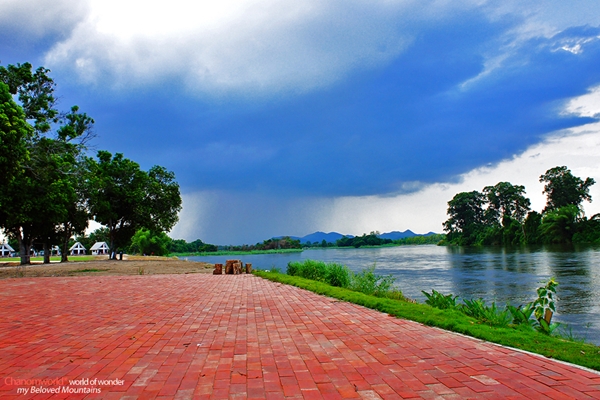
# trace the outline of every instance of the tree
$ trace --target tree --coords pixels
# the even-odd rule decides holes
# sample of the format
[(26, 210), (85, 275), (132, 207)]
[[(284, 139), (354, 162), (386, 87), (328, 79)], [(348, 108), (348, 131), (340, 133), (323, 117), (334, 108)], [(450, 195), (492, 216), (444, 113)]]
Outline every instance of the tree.
[(545, 184), (544, 191), (547, 195), (547, 203), (543, 212), (553, 211), (568, 205), (574, 205), (581, 210), (581, 204), (584, 200), (593, 201), (589, 192), (589, 188), (595, 183), (594, 179), (588, 177), (585, 181), (573, 175), (569, 169), (565, 166), (559, 166), (547, 170), (546, 173), (540, 176), (540, 182)]
[(12, 179), (28, 160), (29, 156), (25, 142), (33, 133), (33, 129), (26, 121), (26, 117), (23, 110), (13, 99), (6, 84), (0, 82), (0, 170), (3, 174), (2, 179), (3, 184)]
[[(94, 121), (86, 115), (78, 112), (78, 107), (74, 106), (69, 113), (60, 114), (55, 108), (54, 81), (46, 74), (50, 71), (41, 67), (34, 72), (30, 63), (0, 67), (0, 89), (3, 107), (0, 113), (0, 120), (5, 122), (14, 117), (14, 100), (8, 102), (7, 95), (16, 96), (21, 104), (21, 114), (25, 120), (20, 123), (14, 120), (12, 134), (2, 136), (2, 152), (16, 159), (9, 170), (10, 178), (6, 180), (0, 191), (0, 225), (8, 235), (18, 240), (21, 254), (21, 264), (30, 264), (29, 251), (34, 241), (42, 242), (45, 249), (58, 240), (59, 231), (69, 235), (75, 230), (66, 228), (76, 220), (69, 210), (76, 202), (73, 187), (73, 175), (78, 169), (77, 165), (79, 156), (85, 147), (85, 141), (92, 137), (91, 128)], [(52, 128), (57, 128), (52, 137)], [(49, 258), (45, 257), (45, 262), (49, 262)]]
[(162, 256), (169, 253), (168, 249), (171, 239), (163, 232), (153, 232), (148, 229), (141, 228), (132, 236), (130, 250), (133, 253), (148, 255)]
[(521, 185), (513, 185), (509, 182), (500, 182), (494, 186), (487, 186), (482, 190), (488, 201), (488, 207), (486, 211), (487, 216), (492, 219), (501, 223), (507, 218), (514, 219), (522, 223), (530, 208), (530, 200), (524, 196), (525, 191), (525, 187)]
[(485, 202), (485, 198), (483, 194), (477, 191), (463, 192), (457, 194), (448, 203), (448, 208), (447, 213), (449, 216), (448, 220), (444, 222), (444, 229), (447, 233), (447, 238), (449, 243), (461, 245), (471, 245), (477, 243), (479, 235), (485, 226), (484, 213), (483, 206)]
[(116, 249), (127, 247), (130, 240), (138, 229), (145, 228), (155, 232), (162, 232), (170, 230), (178, 220), (177, 215), (181, 208), (181, 198), (179, 190), (174, 174), (159, 166), (152, 167), (148, 173), (142, 171), (137, 163), (125, 158), (119, 153), (113, 155), (106, 151), (99, 151), (97, 155), (98, 161), (91, 158), (87, 159), (88, 180), (89, 184), (86, 188), (90, 211), (96, 221), (108, 228), (111, 253), (116, 259)]
[(576, 230), (576, 226), (577, 218), (580, 212), (577, 206), (573, 204), (570, 204), (547, 212), (543, 217), (540, 229), (545, 243), (571, 243)]

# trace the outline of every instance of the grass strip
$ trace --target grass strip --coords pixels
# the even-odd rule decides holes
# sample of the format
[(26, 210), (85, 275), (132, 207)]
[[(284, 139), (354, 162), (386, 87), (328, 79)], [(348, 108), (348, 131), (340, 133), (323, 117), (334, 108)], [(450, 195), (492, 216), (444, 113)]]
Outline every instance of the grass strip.
[(79, 273), (94, 272), (98, 272), (107, 271), (110, 269), (98, 269), (92, 268), (90, 269), (82, 269), (70, 271), (67, 272), (72, 273)]
[(367, 295), (347, 289), (331, 286), (324, 283), (284, 274), (254, 270), (253, 274), (268, 280), (298, 287), (312, 292), (352, 303), (383, 312), (396, 317), (410, 320), (428, 325), (463, 334), (483, 340), (526, 351), (600, 371), (600, 347), (590, 344), (567, 340), (542, 334), (535, 331), (523, 328), (503, 328), (491, 327), (482, 323), (455, 310), (440, 310), (425, 304), (418, 304)]
[(241, 255), (264, 254), (273, 254), (294, 253), (298, 253), (303, 251), (303, 249), (273, 249), (269, 250), (262, 250), (240, 251), (226, 251), (206, 252), (184, 253), (172, 253), (171, 256), (181, 257), (192, 256), (218, 256)]

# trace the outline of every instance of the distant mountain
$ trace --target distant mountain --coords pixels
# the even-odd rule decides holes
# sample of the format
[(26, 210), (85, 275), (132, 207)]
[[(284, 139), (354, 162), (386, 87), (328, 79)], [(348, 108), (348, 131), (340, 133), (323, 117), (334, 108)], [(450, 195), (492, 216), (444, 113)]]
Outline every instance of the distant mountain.
[(416, 234), (410, 230), (407, 230), (403, 232), (398, 231), (394, 231), (387, 233), (380, 234), (379, 237), (383, 239), (389, 239), (394, 240), (401, 239), (409, 237), (417, 236), (417, 234)]
[[(330, 243), (334, 243), (345, 235), (335, 232), (325, 233), (320, 231), (305, 236), (300, 238), (299, 239), (301, 243), (305, 243), (309, 241), (312, 243), (317, 242), (322, 242), (322, 239)], [(351, 234), (346, 236), (353, 237)]]

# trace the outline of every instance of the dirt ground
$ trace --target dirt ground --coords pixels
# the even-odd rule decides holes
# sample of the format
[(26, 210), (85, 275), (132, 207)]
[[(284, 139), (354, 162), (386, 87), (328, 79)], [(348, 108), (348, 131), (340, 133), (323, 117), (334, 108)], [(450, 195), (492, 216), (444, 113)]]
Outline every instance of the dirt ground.
[(36, 262), (29, 266), (20, 267), (17, 263), (0, 263), (0, 279), (20, 277), (34, 277), (104, 275), (135, 275), (158, 274), (179, 274), (202, 273), (212, 273), (214, 265), (209, 263), (189, 261), (160, 257), (148, 257), (125, 256), (124, 261), (107, 260), (105, 256), (92, 261), (43, 264)]

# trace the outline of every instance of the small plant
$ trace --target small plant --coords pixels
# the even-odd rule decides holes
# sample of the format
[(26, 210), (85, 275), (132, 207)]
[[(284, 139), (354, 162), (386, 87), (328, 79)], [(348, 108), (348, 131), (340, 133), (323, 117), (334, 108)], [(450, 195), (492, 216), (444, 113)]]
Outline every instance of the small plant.
[(510, 313), (508, 309), (501, 310), (496, 306), (495, 302), (492, 302), (491, 306), (487, 306), (484, 300), (480, 298), (481, 299), (464, 300), (464, 304), (460, 307), (465, 315), (471, 316), (482, 322), (489, 324), (490, 326), (505, 327), (510, 323), (511, 319)]
[(424, 291), (421, 292), (428, 298), (425, 303), (431, 306), (439, 309), (443, 309), (456, 308), (456, 300), (459, 296), (453, 296), (452, 294), (444, 295), (437, 291), (433, 289), (431, 294)]
[(534, 314), (538, 324), (535, 328), (541, 332), (549, 335), (560, 326), (560, 323), (553, 323), (551, 322), (553, 314), (556, 310), (554, 297), (556, 294), (556, 287), (559, 285), (553, 277), (546, 284), (546, 285), (537, 289), (538, 298), (531, 304), (534, 310)]
[(144, 268), (140, 266), (139, 268), (138, 266), (138, 275), (143, 275), (145, 274), (145, 270)]
[(533, 302), (525, 305), (526, 306), (520, 305), (519, 307), (515, 307), (507, 303), (507, 308), (511, 314), (513, 319), (513, 324), (516, 325), (530, 326), (531, 328), (536, 322), (531, 318), (534, 311)]

